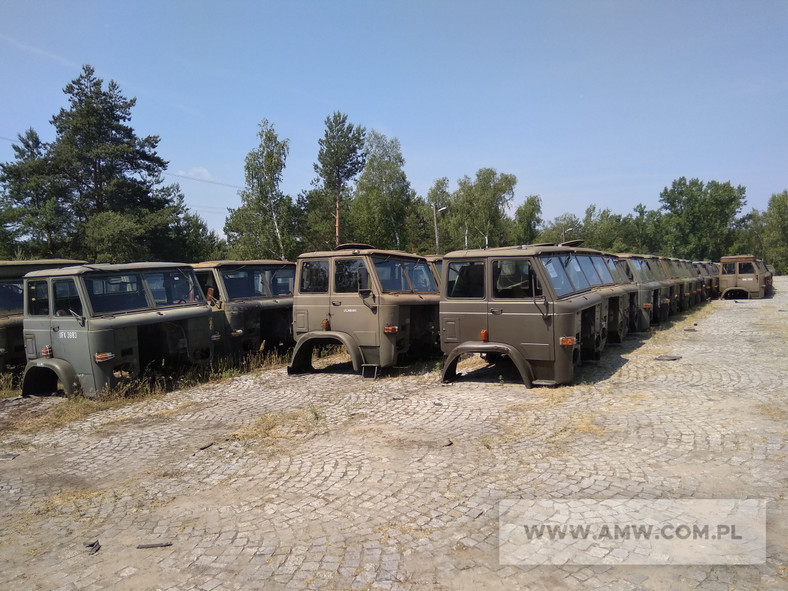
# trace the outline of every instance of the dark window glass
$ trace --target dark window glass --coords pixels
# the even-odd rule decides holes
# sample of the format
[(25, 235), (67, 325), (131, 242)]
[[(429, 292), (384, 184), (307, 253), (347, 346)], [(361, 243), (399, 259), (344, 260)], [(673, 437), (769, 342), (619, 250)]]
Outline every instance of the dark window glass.
[(363, 259), (357, 258), (355, 259), (336, 259), (334, 265), (334, 291), (338, 293), (355, 293), (362, 289), (369, 289), (369, 275), (365, 265)]
[(49, 314), (49, 300), (48, 285), (46, 281), (36, 280), (38, 281), (28, 281), (27, 286), (28, 310), (28, 315), (45, 316)]
[(0, 313), (9, 315), (16, 314), (22, 314), (24, 305), (23, 284), (23, 279), (16, 280), (0, 281)]
[[(94, 314), (123, 312), (148, 308), (147, 299), (143, 290), (141, 277), (135, 273), (128, 274), (98, 275), (85, 275), (83, 279)], [(154, 282), (150, 289), (156, 288), (155, 296), (164, 297), (164, 284), (158, 285)]]
[(73, 278), (59, 279), (53, 280), (54, 304), (55, 315), (60, 316), (67, 316), (75, 314), (81, 317), (83, 308), (77, 290), (75, 282)]
[(286, 266), (274, 270), (271, 274), (269, 283), (271, 292), (274, 296), (281, 295), (292, 295), (294, 290), (295, 267), (291, 266)]
[(448, 282), (447, 287), (447, 293), (448, 297), (457, 298), (483, 298), (485, 293), (484, 276), (484, 270), (485, 266), (483, 261), (457, 261), (449, 263), (447, 273)]
[(318, 261), (303, 261), (301, 268), (300, 285), (299, 287), (300, 293), (328, 293), (328, 288), (329, 264), (327, 260), (322, 260)]
[(230, 300), (246, 298), (261, 298), (268, 297), (267, 287), (270, 273), (263, 268), (251, 267), (240, 268), (222, 270), (222, 278)]

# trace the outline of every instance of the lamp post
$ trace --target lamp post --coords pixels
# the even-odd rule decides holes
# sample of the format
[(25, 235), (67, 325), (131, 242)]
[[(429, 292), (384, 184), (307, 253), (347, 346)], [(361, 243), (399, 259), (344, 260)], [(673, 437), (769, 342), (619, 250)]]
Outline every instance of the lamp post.
[(435, 240), (436, 248), (436, 255), (440, 255), (439, 242), (438, 213), (446, 211), (448, 209), (446, 206), (438, 208), (436, 203), (432, 204), (434, 223)]
[(576, 228), (572, 227), (568, 227), (570, 228), (564, 228), (562, 234), (562, 243), (566, 241), (565, 239), (566, 237), (566, 233), (572, 231)]

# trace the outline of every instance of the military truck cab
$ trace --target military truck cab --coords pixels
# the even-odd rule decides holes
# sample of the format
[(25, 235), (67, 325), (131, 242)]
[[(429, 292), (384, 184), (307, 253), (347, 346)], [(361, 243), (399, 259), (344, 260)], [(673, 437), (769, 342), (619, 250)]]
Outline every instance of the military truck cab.
[(575, 249), (575, 255), (588, 281), (594, 290), (602, 296), (603, 334), (603, 341), (622, 342), (629, 330), (631, 301), (636, 298), (637, 287), (625, 278), (619, 275), (617, 269), (611, 270), (602, 252), (589, 249)]
[(212, 356), (212, 339), (219, 337), (210, 330), (210, 307), (206, 304), (190, 265), (172, 263), (135, 263), (121, 265), (97, 264), (33, 271), (24, 278), (24, 341), (27, 362), (22, 383), (22, 395), (50, 394), (62, 389), (69, 396), (80, 390), (87, 396), (92, 396), (125, 380), (138, 377), (148, 368), (167, 370), (181, 365), (208, 362)]
[(526, 386), (567, 384), (573, 382), (575, 369), (580, 362), (584, 342), (590, 342), (590, 350), (600, 350), (602, 336), (601, 317), (602, 297), (592, 290), (570, 248), (544, 245), (460, 251), (445, 254), (441, 287), (440, 314), (441, 347), (445, 356), (441, 377), (443, 381), (455, 380), (457, 364), (463, 355), (478, 353), (491, 357), (506, 356), (513, 362)]
[(296, 286), (293, 304), (293, 331), (296, 342), (288, 372), (294, 374), (313, 370), (311, 360), (315, 348), (331, 344), (343, 345), (349, 353), (355, 372), (376, 374), (377, 370), (395, 365), (402, 356), (424, 357), (438, 352), (437, 331), (439, 294), (435, 279), (425, 258), (405, 252), (375, 249), (364, 245), (352, 245), (332, 251), (306, 253), (298, 257), (296, 268)]
[(769, 293), (772, 279), (771, 273), (763, 262), (757, 259), (753, 255), (745, 254), (745, 255), (722, 256), (720, 263), (719, 287), (722, 299), (739, 299), (762, 298)]
[(638, 288), (638, 298), (635, 312), (633, 318), (633, 331), (647, 331), (652, 323), (659, 323), (667, 320), (670, 312), (670, 287), (668, 283), (664, 283), (656, 279), (643, 256), (631, 254), (618, 254), (620, 263), (624, 265), (624, 271), (628, 277)]
[(24, 301), (23, 278), (26, 273), (40, 269), (55, 268), (84, 263), (85, 261), (65, 259), (37, 259), (33, 260), (20, 260), (0, 261), (0, 371), (5, 371), (7, 365), (24, 365), (26, 361), (23, 333), (23, 319)]
[(213, 312), (213, 325), (222, 335), (217, 352), (226, 355), (239, 355), (264, 349), (271, 350), (283, 350), (293, 346), (292, 323), (292, 314), (295, 271), (295, 263), (283, 261), (267, 260), (229, 261), (231, 260), (204, 262), (193, 264), (200, 287)]

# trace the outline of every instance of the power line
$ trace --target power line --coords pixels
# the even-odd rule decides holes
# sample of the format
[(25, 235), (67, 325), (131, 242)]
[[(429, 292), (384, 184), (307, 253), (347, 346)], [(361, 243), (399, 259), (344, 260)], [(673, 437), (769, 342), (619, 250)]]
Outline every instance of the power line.
[(243, 190), (243, 188), (238, 186), (220, 182), (183, 175), (174, 173), (165, 172), (163, 173), (165, 176), (169, 176), (211, 184), (231, 188), (239, 190)]

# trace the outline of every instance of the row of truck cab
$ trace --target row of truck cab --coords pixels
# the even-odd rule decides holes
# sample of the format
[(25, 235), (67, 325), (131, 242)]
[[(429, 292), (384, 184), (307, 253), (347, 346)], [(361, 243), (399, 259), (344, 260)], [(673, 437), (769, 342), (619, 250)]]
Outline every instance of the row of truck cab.
[(287, 373), (311, 372), (315, 353), (332, 344), (346, 348), (355, 371), (367, 376), (407, 360), (443, 355), (441, 380), (457, 379), (457, 363), (466, 355), (479, 354), (490, 361), (508, 356), (527, 386), (569, 384), (583, 360), (600, 358), (608, 342), (621, 342), (630, 331), (641, 332), (709, 299), (720, 297), (764, 297), (771, 287), (771, 271), (751, 255), (724, 257), (719, 264), (645, 255), (603, 253), (573, 242), (458, 251), (434, 258), (351, 243), (330, 251), (304, 253), (295, 263), (269, 260), (169, 263), (91, 264), (72, 260), (0, 261), (0, 368), (24, 366), (21, 382), (23, 395), (81, 392), (90, 396), (151, 371), (167, 371), (183, 365), (208, 363), (217, 356), (235, 358), (259, 350), (292, 351)]

